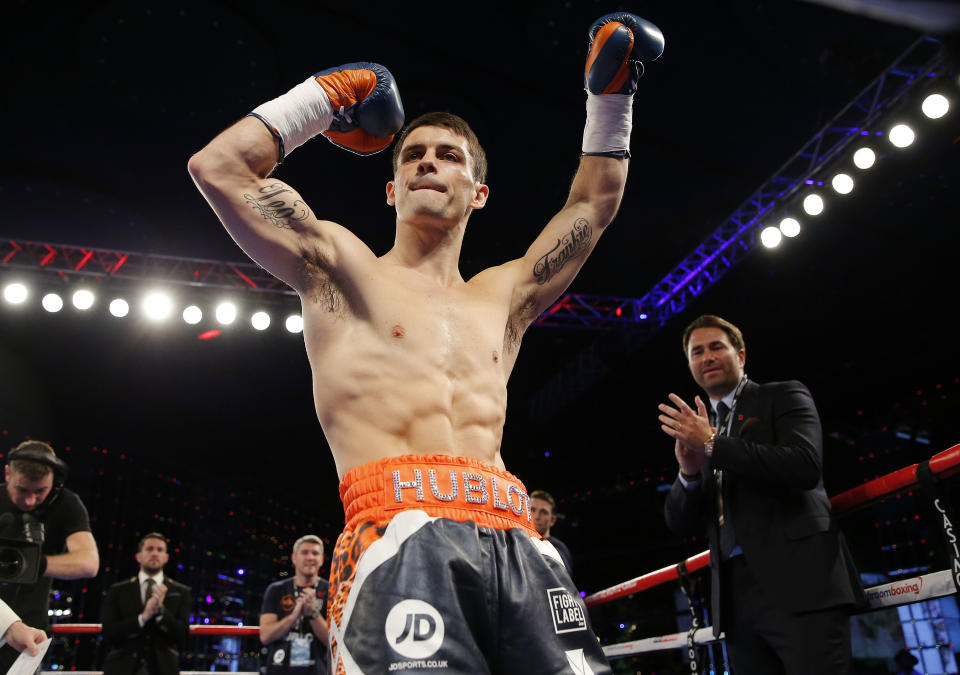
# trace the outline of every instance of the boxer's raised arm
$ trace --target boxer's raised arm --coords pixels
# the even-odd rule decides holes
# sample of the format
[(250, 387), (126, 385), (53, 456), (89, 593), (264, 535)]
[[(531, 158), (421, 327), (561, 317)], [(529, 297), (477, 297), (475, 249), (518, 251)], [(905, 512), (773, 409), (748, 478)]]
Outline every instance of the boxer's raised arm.
[(299, 291), (308, 285), (304, 258), (335, 269), (339, 245), (361, 244), (350, 232), (332, 222), (319, 220), (296, 191), (282, 181), (269, 177), (275, 166), (297, 147), (321, 132), (336, 145), (359, 154), (372, 154), (386, 148), (403, 123), (403, 111), (395, 81), (387, 69), (373, 63), (353, 63), (319, 72), (285, 94), (262, 105), (222, 133), (189, 160), (188, 169), (194, 181), (233, 238), (252, 259)]
[(531, 321), (551, 304), (570, 284), (618, 210), (626, 181), (633, 96), (643, 69), (642, 62), (658, 58), (663, 49), (663, 37), (658, 28), (649, 22), (634, 15), (622, 12), (605, 15), (592, 24), (589, 33), (591, 45), (585, 69), (585, 84), (587, 91), (587, 116), (582, 147), (583, 155), (566, 203), (557, 215), (553, 217), (521, 259), (509, 265), (516, 274), (511, 314), (522, 321)]

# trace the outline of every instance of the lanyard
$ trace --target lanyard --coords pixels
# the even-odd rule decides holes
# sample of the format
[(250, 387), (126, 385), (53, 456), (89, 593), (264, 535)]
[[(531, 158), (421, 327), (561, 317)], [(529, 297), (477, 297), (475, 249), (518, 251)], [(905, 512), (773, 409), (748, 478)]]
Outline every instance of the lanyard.
[(738, 401), (749, 378), (744, 374), (737, 386), (728, 412), (726, 418), (723, 422), (722, 426), (717, 428), (716, 435), (719, 436), (725, 436), (729, 435), (729, 431), (732, 423), (733, 413), (736, 408)]
[[(716, 430), (716, 436), (727, 436), (732, 424), (733, 414), (738, 402), (738, 400), (748, 380), (748, 376), (744, 373), (735, 391), (730, 407), (722, 426)], [(723, 496), (723, 471), (719, 469), (714, 469), (713, 472), (716, 482), (718, 521), (719, 526), (725, 525), (724, 503)]]

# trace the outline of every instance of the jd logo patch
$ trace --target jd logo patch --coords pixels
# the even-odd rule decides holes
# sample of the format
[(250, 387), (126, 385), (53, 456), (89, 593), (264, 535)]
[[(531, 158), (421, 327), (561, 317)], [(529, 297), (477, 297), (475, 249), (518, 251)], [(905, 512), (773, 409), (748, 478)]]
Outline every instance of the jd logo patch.
[(547, 589), (548, 599), (551, 610), (555, 632), (558, 634), (586, 629), (585, 613), (579, 599), (575, 598), (563, 588)]
[(424, 659), (434, 654), (442, 645), (444, 634), (444, 622), (438, 611), (428, 603), (419, 600), (407, 599), (396, 604), (388, 613), (385, 624), (385, 633), (389, 646), (403, 656), (412, 659)]

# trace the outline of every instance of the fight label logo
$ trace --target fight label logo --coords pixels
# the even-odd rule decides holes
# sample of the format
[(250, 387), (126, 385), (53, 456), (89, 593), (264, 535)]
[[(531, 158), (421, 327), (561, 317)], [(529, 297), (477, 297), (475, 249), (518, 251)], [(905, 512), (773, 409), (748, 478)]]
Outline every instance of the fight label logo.
[(402, 656), (412, 659), (424, 659), (434, 654), (441, 646), (444, 635), (444, 623), (438, 611), (428, 603), (419, 600), (407, 599), (396, 604), (389, 612), (385, 624), (385, 632), (389, 645)]
[(580, 602), (563, 588), (555, 588), (547, 590), (549, 604), (551, 609), (555, 631), (558, 634), (586, 629), (586, 622), (584, 610)]

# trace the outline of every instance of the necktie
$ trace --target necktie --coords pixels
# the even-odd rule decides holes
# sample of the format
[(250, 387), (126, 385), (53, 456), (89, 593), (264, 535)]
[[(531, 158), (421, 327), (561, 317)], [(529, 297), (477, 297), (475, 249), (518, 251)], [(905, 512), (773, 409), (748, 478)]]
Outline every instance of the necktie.
[(718, 430), (718, 436), (721, 430), (723, 431), (722, 435), (729, 435), (729, 429), (723, 429), (730, 411), (730, 408), (721, 400), (717, 405), (717, 417), (716, 426)]
[[(724, 492), (725, 489), (723, 471), (715, 470), (717, 481), (717, 488), (719, 532), (719, 545), (722, 560), (727, 560), (736, 544), (732, 526), (728, 523), (725, 517)], [(718, 435), (727, 436), (730, 432), (730, 427), (726, 426), (730, 410), (724, 401), (720, 401), (717, 405), (717, 413), (716, 426)]]
[(152, 595), (153, 588), (156, 584), (155, 579), (148, 577), (144, 585), (144, 591), (143, 604), (145, 605)]

